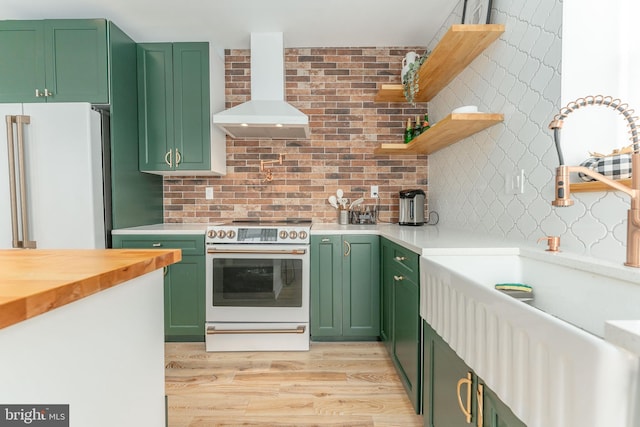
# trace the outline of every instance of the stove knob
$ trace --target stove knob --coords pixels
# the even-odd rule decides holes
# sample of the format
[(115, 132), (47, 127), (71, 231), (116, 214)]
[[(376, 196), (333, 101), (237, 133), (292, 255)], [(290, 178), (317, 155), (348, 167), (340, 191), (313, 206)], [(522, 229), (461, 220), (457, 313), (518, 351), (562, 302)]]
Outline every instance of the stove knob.
[(302, 240), (306, 239), (308, 234), (307, 233), (306, 231), (300, 231), (299, 235), (298, 237)]
[(286, 239), (288, 237), (289, 233), (285, 230), (281, 230), (279, 234), (279, 237), (282, 239)]
[(236, 234), (237, 233), (233, 230), (230, 230), (227, 234), (228, 238), (233, 239), (235, 238)]
[(207, 234), (209, 238), (215, 238), (217, 234), (218, 233), (214, 230), (209, 230)]
[(221, 239), (224, 239), (225, 238), (227, 234), (225, 230), (220, 230), (218, 233), (218, 237)]
[(293, 231), (289, 232), (289, 235), (291, 239), (296, 239), (298, 235), (298, 232), (294, 231), (296, 230), (291, 230)]

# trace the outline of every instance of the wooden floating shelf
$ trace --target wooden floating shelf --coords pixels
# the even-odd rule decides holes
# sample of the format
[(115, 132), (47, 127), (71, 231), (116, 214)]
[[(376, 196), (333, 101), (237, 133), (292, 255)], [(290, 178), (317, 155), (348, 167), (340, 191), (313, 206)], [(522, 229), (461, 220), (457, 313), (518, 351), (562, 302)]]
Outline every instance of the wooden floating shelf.
[(407, 144), (401, 143), (384, 143), (374, 150), (374, 154), (414, 155), (419, 154), (431, 154), (469, 136), (503, 121), (504, 117), (503, 114), (483, 113), (468, 113), (462, 114), (452, 113), (440, 121), (435, 124), (428, 130)]
[[(415, 98), (415, 102), (428, 102), (445, 87), (481, 53), (505, 31), (505, 26), (501, 24), (494, 24), (464, 25), (458, 24), (452, 26), (419, 69), (419, 85), (420, 89)], [(406, 102), (403, 92), (402, 84), (383, 84), (374, 100), (378, 102)]]
[[(570, 183), (570, 192), (587, 192), (610, 191), (617, 191), (616, 189), (609, 186), (601, 182), (597, 181), (590, 182), (586, 182)], [(616, 181), (622, 184), (631, 187), (631, 178), (627, 179), (618, 180)]]

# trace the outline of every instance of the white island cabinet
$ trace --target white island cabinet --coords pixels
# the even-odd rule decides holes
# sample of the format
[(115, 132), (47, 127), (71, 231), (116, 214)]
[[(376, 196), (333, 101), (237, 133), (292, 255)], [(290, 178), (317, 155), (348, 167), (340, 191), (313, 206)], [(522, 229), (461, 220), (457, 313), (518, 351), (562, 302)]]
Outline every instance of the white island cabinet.
[[(68, 405), (68, 413), (44, 409), (45, 416), (68, 417), (68, 425), (74, 427), (165, 426), (163, 298), (163, 267), (180, 260), (180, 252), (174, 250), (140, 251), (99, 250), (95, 251), (0, 251), (0, 420), (0, 425), (9, 417), (19, 415), (15, 408), (23, 408), (24, 412), (52, 405)], [(8, 405), (20, 405), (9, 410)]]

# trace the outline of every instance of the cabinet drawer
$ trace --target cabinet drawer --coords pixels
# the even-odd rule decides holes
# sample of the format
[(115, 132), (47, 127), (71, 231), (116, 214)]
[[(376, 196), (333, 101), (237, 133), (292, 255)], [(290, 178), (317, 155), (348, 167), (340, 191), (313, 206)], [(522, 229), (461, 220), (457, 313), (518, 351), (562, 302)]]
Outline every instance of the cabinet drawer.
[(150, 249), (156, 248), (173, 249), (181, 249), (183, 257), (193, 255), (200, 255), (204, 256), (205, 252), (204, 243), (204, 236), (168, 235), (115, 235), (113, 238), (113, 244), (114, 248)]
[(390, 247), (391, 248), (392, 264), (399, 268), (414, 281), (417, 281), (419, 268), (419, 255), (410, 250), (391, 242)]

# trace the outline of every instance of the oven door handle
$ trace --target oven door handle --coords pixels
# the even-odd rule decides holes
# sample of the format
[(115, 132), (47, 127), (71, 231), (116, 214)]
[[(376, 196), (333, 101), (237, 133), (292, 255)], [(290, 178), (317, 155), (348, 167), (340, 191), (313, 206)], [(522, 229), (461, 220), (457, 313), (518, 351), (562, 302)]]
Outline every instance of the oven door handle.
[(208, 254), (260, 254), (293, 255), (302, 255), (306, 254), (306, 249), (282, 249), (278, 250), (274, 249), (272, 250), (266, 249), (262, 250), (250, 249), (220, 249), (210, 248), (206, 250)]
[(206, 332), (208, 335), (223, 334), (301, 334), (305, 333), (305, 326), (301, 325), (294, 329), (217, 329), (214, 327), (208, 327)]

